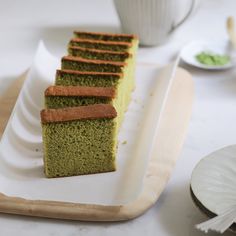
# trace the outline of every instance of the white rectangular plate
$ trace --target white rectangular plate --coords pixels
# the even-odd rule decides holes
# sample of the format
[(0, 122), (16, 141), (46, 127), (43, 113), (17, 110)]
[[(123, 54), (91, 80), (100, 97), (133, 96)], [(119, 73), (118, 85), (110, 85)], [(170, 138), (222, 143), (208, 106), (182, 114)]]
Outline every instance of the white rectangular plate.
[(43, 107), (43, 102), (44, 91), (46, 87), (54, 83), (56, 69), (60, 67), (60, 60), (54, 57), (47, 51), (42, 43), (40, 43), (32, 66), (28, 74), (1, 140), (0, 147), (0, 192), (6, 195), (11, 196), (24, 198), (30, 200), (43, 200), (106, 205), (122, 205), (130, 202), (137, 198), (143, 187), (143, 182), (154, 138), (161, 115), (161, 112), (166, 99), (176, 65), (176, 64), (171, 65), (163, 74), (162, 79), (158, 79), (160, 69), (154, 65), (138, 65), (136, 73), (136, 88), (132, 95), (132, 101), (125, 116), (125, 120), (121, 128), (118, 139), (119, 139), (117, 162), (117, 171), (108, 173), (60, 178), (49, 179), (45, 178), (43, 171), (43, 161), (41, 129), (39, 112)]

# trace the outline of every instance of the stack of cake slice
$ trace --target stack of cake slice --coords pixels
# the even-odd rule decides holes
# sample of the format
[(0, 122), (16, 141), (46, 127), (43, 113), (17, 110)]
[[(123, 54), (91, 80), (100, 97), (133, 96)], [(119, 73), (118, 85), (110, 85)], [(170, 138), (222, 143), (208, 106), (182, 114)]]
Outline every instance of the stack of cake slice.
[(62, 62), (61, 69), (56, 72), (55, 84), (46, 89), (45, 94), (45, 104), (46, 108), (41, 113), (41, 119), (43, 131), (44, 163), (46, 177), (52, 177), (67, 176), (114, 171), (116, 168), (116, 159), (117, 137), (119, 128), (122, 122), (131, 97), (131, 93), (134, 88), (134, 76), (136, 52), (138, 45), (138, 40), (134, 35), (75, 32), (74, 37), (69, 43), (68, 48), (69, 55), (62, 58)]

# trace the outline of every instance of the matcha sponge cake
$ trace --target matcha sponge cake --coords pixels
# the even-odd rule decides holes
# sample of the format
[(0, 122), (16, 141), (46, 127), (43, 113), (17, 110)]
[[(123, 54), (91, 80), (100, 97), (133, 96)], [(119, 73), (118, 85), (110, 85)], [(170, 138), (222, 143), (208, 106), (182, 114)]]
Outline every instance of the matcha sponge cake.
[(82, 71), (68, 70), (64, 69), (65, 70), (57, 70), (55, 83), (56, 85), (65, 86), (79, 86), (100, 87), (116, 87), (119, 82), (119, 80), (123, 78), (123, 74), (121, 73), (98, 72)]
[(109, 104), (98, 104), (94, 105), (84, 106), (70, 108), (58, 109), (46, 109), (41, 111), (41, 117), (43, 138), (44, 158), (44, 169), (46, 176), (50, 178), (54, 177), (58, 177), (78, 175), (114, 171), (116, 168), (115, 162), (117, 139), (117, 128), (116, 119), (117, 113), (113, 106)]
[(75, 38), (87, 39), (94, 40), (112, 41), (119, 42), (131, 42), (135, 40), (137, 40), (137, 38), (135, 35), (129, 34), (114, 34), (110, 33), (94, 32), (76, 31), (74, 31), (74, 34)]
[(132, 44), (128, 42), (114, 42), (110, 41), (94, 40), (77, 38), (73, 38), (69, 43), (69, 47), (71, 46), (75, 46), (83, 48), (92, 49), (103, 50), (107, 51), (126, 52), (130, 52), (131, 48), (132, 48)]
[(81, 47), (75, 46), (69, 46), (68, 51), (70, 56), (76, 56), (87, 59), (99, 60), (112, 61), (124, 62), (127, 59), (132, 57), (132, 55), (127, 52), (118, 52), (110, 51), (95, 49), (89, 49)]
[(55, 85), (48, 87), (45, 92), (45, 109), (41, 111), (41, 118), (43, 139), (44, 161), (44, 168), (46, 176), (50, 178), (68, 176), (98, 173), (113, 171), (116, 169), (116, 155), (118, 131), (123, 119), (131, 97), (131, 92), (134, 88), (134, 76), (136, 52), (138, 45), (138, 40), (135, 35), (98, 33), (75, 31), (74, 38), (68, 43), (68, 56), (64, 56), (61, 61), (61, 69), (57, 69), (56, 76)]
[(65, 56), (62, 59), (62, 69), (76, 70), (81, 71), (85, 71), (104, 72), (117, 73), (121, 73), (128, 68), (124, 66), (128, 65), (126, 63), (109, 61), (97, 60), (89, 59), (85, 59), (81, 57)]
[(130, 53), (135, 54), (138, 46), (138, 39), (136, 35), (128, 34), (116, 34), (108, 33), (90, 32), (78, 31), (74, 31), (74, 38), (70, 41), (70, 45), (79, 46), (81, 46), (87, 48), (93, 48), (106, 50), (117, 51), (125, 51)]
[(48, 108), (54, 108), (54, 109), (58, 108), (71, 107), (87, 105), (96, 104), (111, 104), (112, 102), (115, 97), (115, 89), (111, 87), (96, 87), (74, 86), (51, 86), (46, 89), (45, 94), (45, 107)]

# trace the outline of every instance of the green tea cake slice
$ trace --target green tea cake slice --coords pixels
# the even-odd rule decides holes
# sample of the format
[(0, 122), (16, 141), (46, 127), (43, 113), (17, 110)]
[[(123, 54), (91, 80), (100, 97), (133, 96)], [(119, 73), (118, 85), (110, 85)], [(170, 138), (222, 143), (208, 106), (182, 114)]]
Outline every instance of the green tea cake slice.
[(102, 72), (121, 73), (126, 69), (126, 70), (128, 69), (124, 67), (128, 64), (120, 62), (106, 61), (89, 59), (85, 59), (81, 57), (65, 56), (64, 56), (61, 61), (62, 63), (61, 65), (62, 69), (66, 69), (82, 71), (89, 71)]
[(48, 178), (57, 177), (78, 175), (99, 173), (113, 171), (116, 169), (115, 156), (116, 158), (117, 134), (117, 127), (116, 118), (117, 114), (115, 108), (109, 104), (95, 104), (97, 105), (92, 105), (69, 108), (57, 109), (45, 109), (41, 111), (41, 118), (43, 139), (44, 159), (44, 168), (45, 174)]
[(115, 89), (111, 87), (97, 87), (75, 86), (49, 86), (45, 91), (45, 107), (54, 109), (58, 108), (71, 107), (88, 105), (95, 104), (102, 104), (100, 103), (108, 104), (112, 104), (112, 102), (115, 97)]
[(70, 46), (76, 46), (84, 48), (94, 49), (110, 51), (126, 52), (130, 52), (130, 50), (132, 47), (132, 43), (130, 42), (116, 42), (112, 41), (94, 40), (78, 38), (74, 38), (70, 40), (69, 45)]
[(80, 86), (101, 87), (114, 87), (116, 88), (119, 82), (119, 80), (123, 78), (123, 74), (121, 73), (100, 72), (81, 71), (62, 69), (64, 70), (57, 70), (55, 83), (56, 85), (69, 86)]
[(137, 36), (130, 34), (118, 34), (112, 33), (94, 32), (76, 31), (74, 31), (74, 37), (77, 38), (85, 39), (98, 40), (108, 41), (125, 42), (132, 42), (132, 40), (137, 39)]
[(132, 55), (127, 52), (121, 52), (104, 50), (94, 49), (90, 49), (77, 46), (69, 46), (68, 51), (69, 55), (74, 56), (78, 56), (82, 58), (89, 59), (97, 60), (114, 61), (123, 62), (128, 59), (132, 57)]

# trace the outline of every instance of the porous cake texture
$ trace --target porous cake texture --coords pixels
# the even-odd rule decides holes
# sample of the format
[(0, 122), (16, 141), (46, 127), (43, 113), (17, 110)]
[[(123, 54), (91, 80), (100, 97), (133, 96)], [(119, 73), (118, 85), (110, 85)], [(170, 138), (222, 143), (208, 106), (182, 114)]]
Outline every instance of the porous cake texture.
[(116, 87), (119, 82), (119, 80), (123, 78), (123, 74), (121, 73), (116, 73), (96, 72), (85, 71), (65, 70), (57, 70), (55, 83), (56, 85), (69, 86), (79, 86), (100, 87)]
[(41, 111), (42, 131), (43, 135), (44, 161), (44, 169), (47, 177), (58, 177), (78, 175), (107, 172), (116, 170), (115, 160), (117, 141), (117, 128), (116, 119), (117, 113), (113, 106), (106, 104), (95, 104), (97, 105), (92, 105), (60, 109), (46, 109)]
[(112, 104), (112, 101), (115, 97), (115, 89), (112, 87), (95, 87), (75, 86), (51, 86), (46, 89), (45, 94), (45, 107), (48, 108), (60, 108), (80, 106), (95, 104)]
[(123, 42), (131, 42), (136, 39), (137, 41), (137, 37), (135, 35), (129, 34), (111, 34), (99, 32), (92, 32), (78, 31), (74, 31), (74, 37), (77, 38), (85, 39), (98, 40), (108, 41)]
[(111, 51), (125, 52), (129, 52), (130, 48), (132, 47), (132, 43), (126, 42), (115, 42), (111, 41), (93, 40), (77, 38), (73, 38), (69, 43), (69, 46), (76, 46), (84, 48)]
[(109, 61), (97, 60), (89, 59), (85, 59), (81, 57), (65, 56), (64, 56), (61, 61), (62, 65), (61, 64), (62, 69), (67, 69), (71, 70), (84, 71), (104, 72), (117, 73), (121, 73), (128, 67), (124, 67), (128, 65), (126, 63)]
[(74, 46), (69, 46), (68, 51), (69, 55), (74, 56), (83, 57), (81, 58), (97, 60), (112, 61), (123, 62), (127, 59), (132, 57), (132, 55), (127, 52), (118, 52), (102, 50), (94, 49), (90, 49)]

